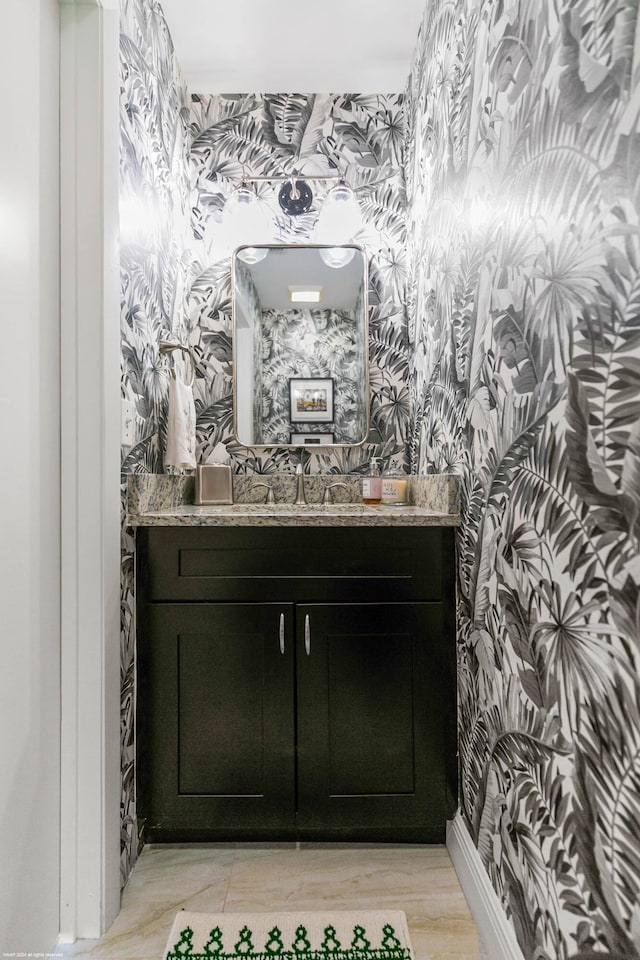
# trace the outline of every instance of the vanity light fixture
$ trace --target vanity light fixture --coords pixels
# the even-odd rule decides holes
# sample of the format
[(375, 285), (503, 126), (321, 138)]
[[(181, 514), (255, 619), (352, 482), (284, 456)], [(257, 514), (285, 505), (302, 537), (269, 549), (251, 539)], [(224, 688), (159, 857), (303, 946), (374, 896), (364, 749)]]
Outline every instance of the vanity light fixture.
[(267, 247), (261, 247), (247, 246), (237, 251), (237, 258), (250, 265), (256, 264), (264, 259), (269, 252)]
[[(312, 206), (314, 195), (307, 181), (339, 181), (330, 190), (322, 205), (315, 227), (314, 241), (320, 245), (336, 246), (349, 243), (362, 228), (363, 223), (361, 210), (355, 193), (339, 173), (300, 179), (295, 172), (289, 177), (267, 176), (243, 177), (241, 184), (226, 201), (222, 216), (223, 247), (226, 252), (242, 246), (247, 247), (241, 258), (248, 263), (256, 263), (267, 254), (260, 247), (270, 244), (275, 229), (275, 225), (263, 195), (259, 196), (249, 184), (258, 183), (281, 183), (278, 195), (279, 206), (284, 213), (291, 217), (296, 217), (308, 212)], [(343, 251), (340, 257), (326, 259), (327, 264), (337, 268), (349, 262), (353, 255), (352, 251)]]
[(291, 179), (283, 184), (279, 192), (278, 198), (281, 209), (290, 216), (297, 216), (307, 212), (310, 208), (313, 200), (313, 194), (308, 184), (302, 180), (296, 179), (294, 175)]
[(317, 221), (314, 236), (317, 243), (337, 245), (347, 243), (362, 229), (363, 222), (360, 207), (354, 192), (342, 178), (337, 185), (331, 189), (324, 202)]
[(323, 290), (322, 286), (313, 287), (309, 286), (301, 286), (291, 285), (288, 287), (289, 295), (289, 299), (291, 303), (318, 303), (322, 300)]
[(355, 248), (343, 247), (327, 247), (320, 249), (320, 257), (327, 266), (335, 269), (339, 269), (349, 264), (355, 255)]
[[(241, 184), (226, 201), (222, 217), (222, 233), (225, 240), (225, 246), (232, 250), (242, 244), (267, 244), (272, 240), (273, 226), (269, 212), (252, 187), (243, 180)], [(252, 253), (254, 259), (246, 261), (256, 263), (266, 256), (267, 251), (253, 246)]]

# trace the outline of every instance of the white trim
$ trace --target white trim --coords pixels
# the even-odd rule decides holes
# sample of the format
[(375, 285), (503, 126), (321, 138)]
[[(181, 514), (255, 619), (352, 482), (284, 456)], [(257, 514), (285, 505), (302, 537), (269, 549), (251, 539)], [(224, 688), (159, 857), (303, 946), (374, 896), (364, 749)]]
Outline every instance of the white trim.
[(119, 12), (92, 1), (61, 5), (61, 412), (62, 558), (61, 743), (61, 889), (60, 938), (62, 942), (101, 937), (119, 911), (120, 764), (119, 757), (119, 397), (118, 190)]
[(101, 7), (107, 9), (118, 10), (120, 0), (58, 0), (60, 6), (78, 6)]
[(506, 915), (498, 897), (490, 883), (479, 854), (472, 841), (461, 815), (457, 813), (454, 820), (447, 822), (447, 848), (475, 922), (478, 928), (481, 946), (481, 955), (485, 954), (493, 960), (524, 960), (512, 926)]

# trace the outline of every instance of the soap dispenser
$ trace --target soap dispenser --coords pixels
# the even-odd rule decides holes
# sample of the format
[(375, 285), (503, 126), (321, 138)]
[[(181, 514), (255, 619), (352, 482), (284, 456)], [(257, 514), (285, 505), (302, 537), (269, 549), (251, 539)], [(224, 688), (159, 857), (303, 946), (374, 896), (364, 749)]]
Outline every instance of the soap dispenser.
[(369, 466), (369, 473), (362, 478), (362, 502), (365, 504), (380, 504), (382, 495), (382, 478), (377, 458), (371, 458)]

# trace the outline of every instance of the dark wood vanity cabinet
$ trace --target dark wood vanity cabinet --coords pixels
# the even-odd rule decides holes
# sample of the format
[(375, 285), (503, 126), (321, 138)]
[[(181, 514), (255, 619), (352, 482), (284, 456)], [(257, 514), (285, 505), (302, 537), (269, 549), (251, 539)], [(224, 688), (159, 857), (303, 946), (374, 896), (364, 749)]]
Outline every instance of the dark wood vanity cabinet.
[(138, 808), (147, 841), (272, 839), (441, 842), (456, 800), (455, 663), (453, 616), (453, 530), (439, 527), (206, 528), (154, 527), (138, 530)]

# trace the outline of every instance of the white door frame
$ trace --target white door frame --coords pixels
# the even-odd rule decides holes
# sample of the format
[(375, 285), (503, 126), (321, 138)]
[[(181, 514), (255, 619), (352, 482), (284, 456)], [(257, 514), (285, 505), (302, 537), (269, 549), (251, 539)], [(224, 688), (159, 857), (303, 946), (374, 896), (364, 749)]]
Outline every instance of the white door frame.
[(62, 553), (61, 746), (61, 888), (60, 941), (100, 937), (118, 913), (120, 897), (120, 803), (119, 664), (120, 394), (118, 215), (119, 154), (119, 0), (61, 0), (61, 420)]

